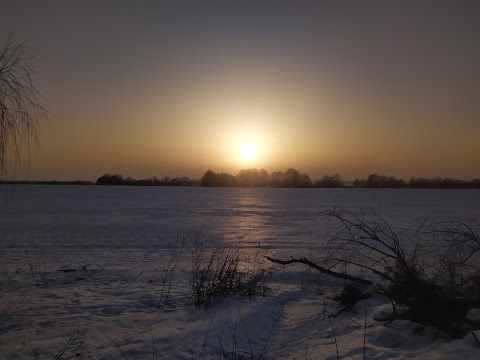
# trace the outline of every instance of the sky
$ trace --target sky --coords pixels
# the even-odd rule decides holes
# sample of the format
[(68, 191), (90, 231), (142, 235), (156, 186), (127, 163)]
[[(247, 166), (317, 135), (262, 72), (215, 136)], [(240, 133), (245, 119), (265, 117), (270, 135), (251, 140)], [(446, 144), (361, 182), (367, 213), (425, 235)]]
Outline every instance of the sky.
[[(1, 0), (0, 25), (0, 43), (4, 44), (10, 32), (34, 52), (35, 84), (42, 96), (49, 118), (41, 120), (37, 145), (15, 165), (16, 179), (45, 180), (93, 180), (106, 173), (117, 173), (136, 178), (189, 176), (198, 179), (207, 169), (235, 174), (242, 168), (264, 168), (271, 172), (292, 167), (315, 178), (339, 172), (345, 180), (376, 173), (402, 178), (445, 176), (463, 179), (480, 178), (480, 1), (340, 1), (181, 1), (49, 1)], [(256, 155), (248, 160), (242, 158), (239, 149), (244, 143), (256, 147)]]

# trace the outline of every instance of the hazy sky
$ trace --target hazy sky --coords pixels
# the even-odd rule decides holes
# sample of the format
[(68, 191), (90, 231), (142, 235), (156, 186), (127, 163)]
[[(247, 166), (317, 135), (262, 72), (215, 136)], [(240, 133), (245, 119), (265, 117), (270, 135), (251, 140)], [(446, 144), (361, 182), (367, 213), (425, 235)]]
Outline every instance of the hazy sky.
[[(119, 1), (42, 1), (2, 0), (0, 16), (0, 42), (4, 42), (10, 32), (35, 51), (35, 82), (43, 97), (50, 119), (41, 123), (38, 146), (31, 155), (29, 171), (26, 158), (16, 170), (16, 178), (41, 179), (95, 179), (105, 173), (117, 173), (138, 178), (172, 176), (199, 177), (209, 168), (217, 172), (227, 171), (235, 174), (242, 168), (255, 167), (275, 171), (292, 167), (316, 177), (338, 172), (347, 180), (374, 172), (405, 178), (413, 176), (446, 176), (471, 179), (480, 175), (480, 1), (338, 1)], [(238, 149), (244, 142), (256, 145), (257, 155), (250, 161), (241, 160)]]

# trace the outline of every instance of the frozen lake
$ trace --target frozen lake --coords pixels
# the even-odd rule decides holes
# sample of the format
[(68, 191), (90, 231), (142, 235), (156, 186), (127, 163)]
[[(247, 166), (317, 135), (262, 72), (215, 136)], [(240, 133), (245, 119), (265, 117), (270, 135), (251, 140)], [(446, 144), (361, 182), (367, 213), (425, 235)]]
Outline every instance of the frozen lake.
[[(152, 187), (95, 186), (60, 186), (18, 185), (2, 190), (2, 204), (0, 208), (0, 233), (5, 235), (4, 242), (16, 244), (19, 249), (33, 245), (49, 258), (50, 266), (61, 266), (65, 262), (80, 258), (110, 261), (120, 255), (119, 262), (131, 262), (133, 254), (147, 261), (152, 253), (164, 251), (177, 236), (200, 240), (208, 244), (235, 244), (240, 243), (244, 246), (267, 246), (278, 253), (315, 248), (328, 239), (332, 221), (319, 216), (319, 211), (337, 206), (352, 209), (372, 211), (379, 214), (395, 226), (415, 227), (424, 219), (459, 219), (468, 222), (478, 219), (480, 212), (480, 190), (362, 189), (299, 189), (253, 188)], [(12, 251), (4, 261), (15, 263), (23, 259), (24, 253)]]
[(60, 186), (18, 185), (1, 191), (2, 202), (0, 209), (0, 232), (10, 240), (24, 242), (34, 241), (41, 247), (89, 248), (93, 245), (98, 248), (141, 248), (162, 247), (177, 236), (195, 236), (207, 241), (220, 242), (270, 243), (274, 248), (313, 246), (325, 236), (329, 225), (327, 219), (317, 217), (320, 210), (336, 206), (374, 211), (396, 226), (414, 226), (424, 219), (460, 219), (467, 222), (478, 219), (480, 212), (480, 190), (363, 189), (314, 189), (159, 187)]

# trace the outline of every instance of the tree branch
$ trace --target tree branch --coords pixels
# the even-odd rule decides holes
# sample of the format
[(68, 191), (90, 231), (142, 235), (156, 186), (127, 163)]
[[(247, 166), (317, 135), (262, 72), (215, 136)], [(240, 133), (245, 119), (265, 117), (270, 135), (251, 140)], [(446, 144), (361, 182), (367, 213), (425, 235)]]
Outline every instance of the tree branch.
[(294, 263), (299, 263), (307, 265), (321, 272), (340, 279), (348, 280), (353, 282), (368, 285), (373, 283), (368, 280), (346, 274), (340, 273), (324, 268), (309, 260), (304, 257), (299, 259), (293, 258), (289, 260), (285, 260), (275, 259), (265, 255), (265, 258), (272, 262), (277, 263), (282, 265), (286, 265)]

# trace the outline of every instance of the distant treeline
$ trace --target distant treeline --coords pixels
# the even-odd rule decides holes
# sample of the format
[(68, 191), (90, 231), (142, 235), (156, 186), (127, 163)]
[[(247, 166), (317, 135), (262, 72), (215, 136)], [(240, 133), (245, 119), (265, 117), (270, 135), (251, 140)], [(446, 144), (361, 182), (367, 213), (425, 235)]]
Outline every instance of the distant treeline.
[(211, 170), (207, 170), (203, 176), (197, 180), (186, 177), (180, 178), (173, 178), (165, 177), (159, 180), (157, 177), (141, 180), (137, 180), (130, 177), (125, 178), (121, 175), (117, 174), (107, 174), (97, 179), (96, 185), (131, 185), (154, 186), (193, 186), (216, 187), (344, 187), (344, 182), (338, 174), (331, 176), (326, 175), (320, 180), (313, 182), (308, 175), (291, 168), (284, 172), (280, 171), (269, 173), (264, 169), (259, 170), (255, 168), (240, 170), (236, 176), (226, 173), (216, 173)]
[(51, 181), (34, 181), (22, 180), (16, 181), (18, 180), (1, 181), (0, 179), (0, 184), (18, 184), (39, 185), (93, 185), (95, 184), (91, 181), (78, 180), (74, 181), (59, 181), (55, 180)]
[(186, 177), (175, 177), (177, 178), (164, 177), (161, 179), (154, 177), (147, 179), (137, 180), (131, 177), (124, 178), (122, 175), (116, 174), (106, 174), (96, 180), (96, 185), (118, 185), (141, 186), (200, 186), (200, 181), (196, 180)]
[(406, 188), (439, 189), (480, 189), (480, 179), (474, 179), (470, 181), (453, 179), (449, 178), (436, 177), (432, 179), (420, 177), (416, 178), (412, 177), (408, 182), (403, 180), (376, 174), (371, 174), (365, 179), (355, 179), (350, 187), (359, 188)]
[(193, 186), (216, 187), (274, 187), (297, 188), (340, 188), (344, 187), (355, 188), (409, 188), (432, 189), (480, 189), (480, 179), (466, 180), (458, 180), (446, 177), (425, 178), (421, 177), (413, 177), (407, 181), (393, 177), (375, 174), (371, 174), (366, 178), (356, 179), (347, 186), (339, 174), (325, 175), (320, 179), (312, 181), (308, 175), (290, 167), (286, 172), (278, 171), (269, 173), (264, 169), (251, 168), (242, 170), (235, 176), (228, 173), (217, 173), (208, 169), (200, 179), (192, 179), (188, 177), (164, 177), (160, 179), (156, 177), (138, 180), (131, 177), (124, 177), (118, 174), (107, 174), (100, 177), (95, 182), (79, 180), (75, 181), (40, 181), (12, 180), (4, 181), (0, 180), (0, 184), (22, 184), (45, 185), (115, 185), (140, 186)]
[(217, 173), (208, 169), (200, 179), (192, 179), (188, 177), (178, 177), (174, 178), (166, 177), (160, 179), (153, 177), (148, 179), (138, 180), (129, 177), (125, 178), (118, 174), (107, 174), (97, 179), (96, 184), (101, 185), (163, 186), (193, 186), (216, 187), (275, 187), (298, 188), (340, 188), (344, 187), (359, 188), (400, 188), (474, 189), (480, 189), (480, 179), (474, 179), (470, 181), (437, 177), (432, 179), (420, 177), (412, 178), (408, 181), (378, 174), (371, 174), (365, 179), (356, 179), (347, 186), (339, 174), (325, 175), (320, 179), (312, 181), (308, 175), (290, 167), (286, 172), (278, 171), (269, 173), (264, 169), (251, 168), (242, 170), (235, 176), (228, 173)]
[(269, 173), (264, 169), (259, 170), (255, 168), (240, 170), (237, 176), (226, 173), (216, 173), (211, 170), (207, 170), (201, 179), (201, 185), (207, 187), (298, 187), (313, 187), (313, 182), (307, 174), (301, 173), (295, 169), (290, 168), (285, 172), (280, 171)]

